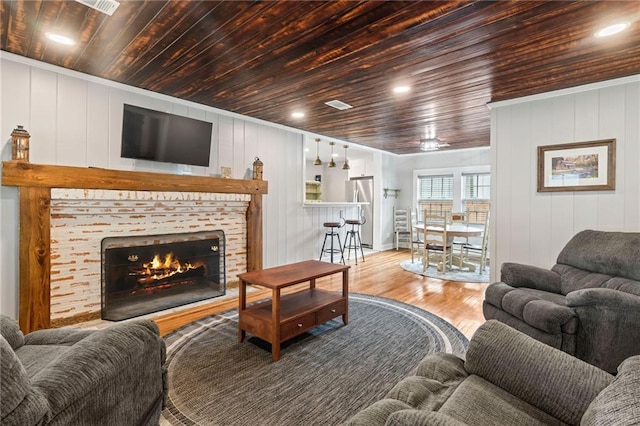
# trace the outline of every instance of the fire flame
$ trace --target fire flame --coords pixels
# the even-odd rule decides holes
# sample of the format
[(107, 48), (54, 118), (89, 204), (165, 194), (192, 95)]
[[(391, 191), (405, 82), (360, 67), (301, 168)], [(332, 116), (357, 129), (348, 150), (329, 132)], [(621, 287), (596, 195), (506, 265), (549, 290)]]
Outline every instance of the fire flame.
[(197, 268), (189, 262), (181, 263), (178, 258), (174, 256), (173, 252), (169, 253), (165, 254), (164, 259), (157, 253), (155, 254), (153, 259), (149, 262), (143, 263), (141, 273), (146, 276), (144, 281), (163, 279), (178, 274)]

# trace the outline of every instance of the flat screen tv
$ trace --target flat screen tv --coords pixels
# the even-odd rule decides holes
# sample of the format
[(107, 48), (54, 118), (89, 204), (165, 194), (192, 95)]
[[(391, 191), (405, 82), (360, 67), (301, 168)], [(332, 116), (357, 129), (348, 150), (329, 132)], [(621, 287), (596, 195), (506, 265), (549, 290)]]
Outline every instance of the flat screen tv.
[(135, 106), (124, 104), (123, 119), (121, 157), (128, 158), (209, 167), (212, 129), (212, 123)]

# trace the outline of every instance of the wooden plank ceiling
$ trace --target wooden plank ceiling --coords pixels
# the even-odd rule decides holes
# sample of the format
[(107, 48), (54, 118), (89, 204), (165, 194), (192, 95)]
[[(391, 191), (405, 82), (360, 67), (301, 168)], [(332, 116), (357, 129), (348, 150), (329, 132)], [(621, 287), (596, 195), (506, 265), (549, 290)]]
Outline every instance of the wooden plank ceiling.
[[(437, 137), (454, 149), (488, 146), (490, 124), (487, 103), (640, 73), (640, 7), (637, 1), (480, 1), (414, 1), (410, 2), (350, 1), (122, 1), (112, 17), (73, 1), (2, 1), (0, 49), (88, 74), (323, 135), (399, 154), (419, 152), (419, 142), (430, 125)], [(632, 23), (626, 31), (608, 39), (596, 39), (593, 33), (603, 25), (621, 20)], [(61, 33), (77, 40), (72, 47), (55, 44), (42, 36), (48, 31)], [(323, 104), (335, 99), (351, 104), (353, 108), (342, 112)], [(399, 95), (391, 91), (393, 84), (408, 84), (412, 91)], [(297, 109), (305, 112), (304, 119), (293, 119), (290, 114)]]

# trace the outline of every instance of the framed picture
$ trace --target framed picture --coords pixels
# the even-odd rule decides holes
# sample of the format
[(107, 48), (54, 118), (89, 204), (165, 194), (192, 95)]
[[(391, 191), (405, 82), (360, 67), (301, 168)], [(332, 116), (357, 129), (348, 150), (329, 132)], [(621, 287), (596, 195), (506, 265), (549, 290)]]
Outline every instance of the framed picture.
[(611, 190), (615, 189), (615, 139), (602, 140), (543, 146), (538, 147), (538, 192)]

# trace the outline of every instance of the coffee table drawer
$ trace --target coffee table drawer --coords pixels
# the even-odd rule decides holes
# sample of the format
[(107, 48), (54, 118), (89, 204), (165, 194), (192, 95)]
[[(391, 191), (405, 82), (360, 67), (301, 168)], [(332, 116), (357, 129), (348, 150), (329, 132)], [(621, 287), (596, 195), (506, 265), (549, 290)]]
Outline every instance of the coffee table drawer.
[(281, 325), (281, 341), (284, 341), (314, 327), (316, 324), (316, 316), (313, 312), (304, 316), (291, 321), (286, 322)]
[(328, 321), (337, 316), (344, 315), (346, 311), (346, 300), (340, 300), (317, 311), (317, 324), (321, 324)]

